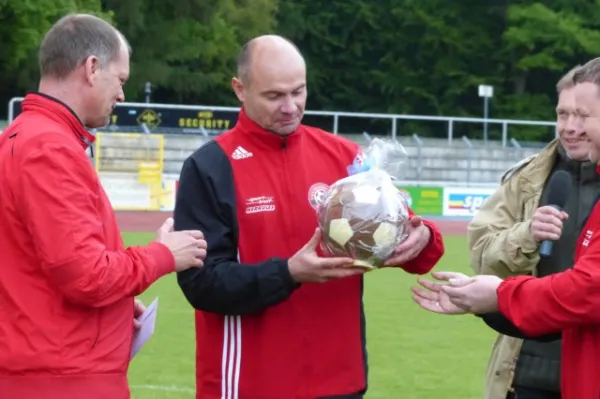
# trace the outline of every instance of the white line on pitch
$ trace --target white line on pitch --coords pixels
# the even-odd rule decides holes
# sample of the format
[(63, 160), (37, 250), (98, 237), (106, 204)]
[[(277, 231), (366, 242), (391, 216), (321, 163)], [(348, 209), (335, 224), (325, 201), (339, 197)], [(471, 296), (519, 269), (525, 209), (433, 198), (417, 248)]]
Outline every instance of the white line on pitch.
[(172, 385), (168, 386), (162, 385), (136, 384), (138, 385), (131, 385), (130, 388), (134, 389), (151, 390), (155, 391), (178, 392), (194, 394), (196, 390), (188, 387)]

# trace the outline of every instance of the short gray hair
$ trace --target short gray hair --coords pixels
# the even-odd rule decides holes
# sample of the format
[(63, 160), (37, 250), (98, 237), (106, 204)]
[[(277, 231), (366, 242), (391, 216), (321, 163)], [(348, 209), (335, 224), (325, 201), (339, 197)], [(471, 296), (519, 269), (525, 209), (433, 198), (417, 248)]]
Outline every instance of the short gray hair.
[(86, 59), (91, 56), (97, 56), (100, 60), (101, 66), (104, 66), (117, 57), (124, 42), (131, 54), (131, 49), (124, 36), (109, 23), (95, 16), (87, 14), (70, 14), (61, 18), (46, 34), (41, 44), (39, 52), (39, 63), (41, 76), (62, 79), (66, 77), (71, 73)]
[(574, 78), (575, 74), (581, 70), (582, 66), (580, 65), (576, 65), (563, 76), (561, 78), (557, 83), (556, 86), (557, 93), (560, 94), (564, 90), (569, 89), (575, 86)]
[(600, 56), (589, 61), (574, 73), (572, 80), (573, 80), (574, 84), (578, 84), (587, 82), (595, 84), (600, 86)]

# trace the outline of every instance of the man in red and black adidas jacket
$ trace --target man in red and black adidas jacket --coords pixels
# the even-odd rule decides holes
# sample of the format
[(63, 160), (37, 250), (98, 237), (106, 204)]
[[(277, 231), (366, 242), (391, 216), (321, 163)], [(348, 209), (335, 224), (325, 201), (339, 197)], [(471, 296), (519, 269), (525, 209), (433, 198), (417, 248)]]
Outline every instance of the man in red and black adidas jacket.
[[(196, 309), (197, 379), (197, 399), (285, 399), (362, 398), (367, 389), (367, 366), (362, 270), (345, 267), (352, 259), (319, 257), (315, 201), (333, 182), (347, 176), (347, 168), (360, 152), (358, 144), (301, 123), (307, 95), (305, 63), (297, 48), (285, 39), (270, 35), (253, 39), (242, 49), (238, 63), (238, 78), (233, 79), (233, 88), (243, 105), (236, 126), (194, 152), (183, 164), (174, 215), (176, 229), (200, 229), (209, 245), (204, 268), (178, 274), (178, 282), (190, 304)], [(444, 252), (441, 234), (433, 224), (423, 221), (413, 215), (409, 236), (390, 263), (412, 273), (424, 274), (432, 269)]]

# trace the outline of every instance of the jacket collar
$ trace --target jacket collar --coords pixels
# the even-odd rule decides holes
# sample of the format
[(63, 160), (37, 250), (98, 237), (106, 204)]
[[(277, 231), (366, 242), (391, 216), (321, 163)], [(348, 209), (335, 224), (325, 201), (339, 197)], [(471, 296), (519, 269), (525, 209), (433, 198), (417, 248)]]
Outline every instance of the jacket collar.
[[(568, 158), (564, 149), (560, 144), (559, 139), (553, 139), (532, 161), (527, 173), (522, 173), (520, 177), (520, 186), (522, 190), (530, 194), (534, 194), (541, 191), (547, 179), (552, 172), (557, 162), (561, 162), (569, 166), (571, 171), (575, 168), (579, 170), (590, 168), (595, 168), (591, 162), (574, 161)], [(600, 165), (594, 169), (600, 174)]]
[(236, 128), (243, 134), (247, 136), (247, 140), (249, 140), (256, 144), (267, 148), (280, 150), (285, 149), (296, 144), (300, 140), (301, 134), (301, 125), (293, 132), (285, 137), (266, 130), (248, 117), (243, 107), (242, 107), (239, 113)]
[(520, 183), (519, 185), (523, 191), (531, 195), (541, 191), (545, 183), (553, 168), (558, 156), (558, 151), (559, 143), (558, 139), (553, 139), (547, 146), (542, 149), (532, 161), (526, 173), (522, 173), (520, 176)]
[(590, 181), (598, 181), (597, 165), (590, 161), (577, 161), (569, 158), (566, 151), (560, 143), (557, 146), (557, 161), (560, 168), (569, 172), (579, 181), (583, 182)]
[(38, 92), (30, 92), (25, 97), (22, 103), (22, 112), (28, 111), (42, 113), (71, 130), (80, 140), (83, 148), (85, 149), (95, 141), (95, 136), (88, 132), (83, 125), (81, 121), (71, 108), (61, 101), (51, 96)]

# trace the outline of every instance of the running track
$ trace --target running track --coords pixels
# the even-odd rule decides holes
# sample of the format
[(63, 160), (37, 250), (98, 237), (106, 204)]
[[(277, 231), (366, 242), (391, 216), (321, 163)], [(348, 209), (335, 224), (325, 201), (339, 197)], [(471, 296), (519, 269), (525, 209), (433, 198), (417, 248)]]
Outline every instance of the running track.
[[(171, 216), (171, 212), (141, 211), (117, 211), (116, 214), (118, 223), (121, 231), (130, 232), (154, 232), (164, 221), (167, 217)], [(453, 235), (462, 235), (466, 234), (468, 219), (432, 218), (440, 229), (442, 234)]]

